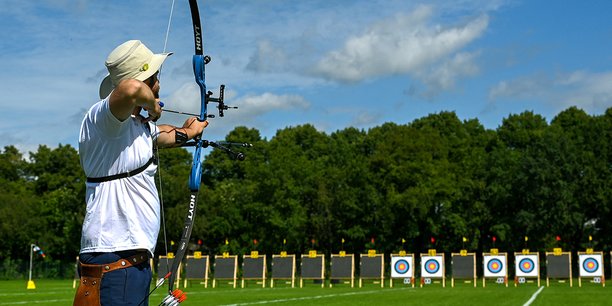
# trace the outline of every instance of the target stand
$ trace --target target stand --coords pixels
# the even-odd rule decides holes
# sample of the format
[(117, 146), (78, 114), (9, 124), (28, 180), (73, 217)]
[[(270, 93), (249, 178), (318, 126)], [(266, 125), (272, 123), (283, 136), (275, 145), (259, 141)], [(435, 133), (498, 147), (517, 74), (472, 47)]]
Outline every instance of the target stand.
[(578, 279), (579, 283), (579, 287), (582, 287), (582, 278), (590, 278), (594, 284), (600, 284), (605, 288), (605, 277), (603, 261), (603, 251), (595, 252), (591, 249), (587, 249), (587, 252), (578, 252), (579, 262), (579, 275)]
[(209, 255), (202, 255), (201, 252), (194, 252), (193, 257), (192, 255), (186, 256), (185, 261), (184, 272), (184, 287), (187, 288), (189, 281), (198, 281), (204, 284), (205, 289), (208, 287), (209, 273)]
[(462, 280), (466, 283), (473, 283), (473, 287), (477, 287), (476, 264), (476, 258), (475, 253), (468, 253), (467, 250), (461, 250), (461, 253), (451, 253), (451, 264), (452, 270), (451, 287), (455, 287), (455, 279)]
[(375, 284), (379, 283), (381, 288), (385, 287), (384, 286), (384, 259), (383, 254), (377, 254), (375, 250), (369, 250), (367, 254), (360, 254), (360, 265), (359, 284), (359, 288), (361, 288), (363, 284), (363, 280), (371, 280)]
[(572, 277), (572, 271), (571, 267), (572, 261), (572, 257), (570, 252), (563, 252), (561, 248), (555, 248), (553, 252), (546, 252), (546, 261), (547, 275), (546, 279), (547, 287), (550, 286), (550, 279), (555, 279), (561, 283), (565, 283), (568, 279), (571, 288), (573, 286)]
[(486, 287), (486, 279), (495, 279), (495, 283), (504, 285), (508, 288), (507, 257), (507, 253), (503, 252), (498, 252), (497, 249), (491, 249), (491, 253), (483, 253), (483, 278), (482, 282), (484, 287)]
[(284, 280), (286, 284), (290, 283), (293, 289), (295, 285), (295, 280), (296, 262), (295, 255), (289, 255), (284, 251), (280, 254), (272, 256), (272, 270), (270, 282), (270, 287), (274, 287), (275, 280)]
[(325, 258), (323, 254), (317, 254), (317, 250), (312, 250), (307, 254), (302, 254), (300, 268), (301, 266), (300, 281), (300, 288), (302, 288), (304, 284), (303, 280), (313, 280), (313, 282), (320, 282), (322, 289), (325, 284)]
[(212, 286), (215, 289), (218, 281), (227, 281), (227, 284), (229, 284), (236, 288), (237, 282), (237, 273), (238, 255), (228, 255), (230, 254), (225, 252), (221, 255), (215, 255), (214, 272), (214, 276)]
[(330, 288), (335, 284), (345, 283), (350, 285), (352, 289), (354, 286), (354, 279), (355, 269), (354, 258), (354, 254), (347, 254), (342, 251), (338, 254), (332, 254), (331, 257), (330, 270), (331, 268), (329, 288)]
[(257, 252), (259, 251), (251, 251), (251, 255), (243, 255), (242, 272), (242, 278), (241, 287), (244, 288), (247, 281), (256, 281), (257, 283), (262, 285), (262, 288), (265, 288), (266, 281), (266, 255), (262, 255)]
[(527, 248), (521, 252), (514, 252), (515, 260), (515, 274), (514, 283), (515, 287), (521, 284), (532, 283), (537, 279), (537, 286), (540, 287), (540, 265), (539, 254), (536, 252), (530, 252)]
[(408, 253), (401, 251), (397, 254), (391, 254), (391, 262), (390, 267), (391, 271), (390, 276), (390, 282), (389, 284), (392, 289), (395, 279), (399, 279), (403, 280), (403, 284), (410, 286), (414, 288), (415, 284), (415, 277), (414, 254)]
[(438, 254), (435, 249), (431, 249), (428, 253), (421, 253), (421, 270), (420, 287), (427, 285), (438, 283), (441, 281), (443, 289), (445, 286), (445, 268), (444, 264), (445, 262), (445, 258), (444, 253)]

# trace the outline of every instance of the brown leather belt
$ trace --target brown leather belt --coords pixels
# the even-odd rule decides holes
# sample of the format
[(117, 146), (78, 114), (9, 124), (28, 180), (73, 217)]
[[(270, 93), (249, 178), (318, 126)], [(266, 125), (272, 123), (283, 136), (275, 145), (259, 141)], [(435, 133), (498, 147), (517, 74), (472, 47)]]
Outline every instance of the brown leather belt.
[(115, 270), (127, 268), (146, 262), (149, 258), (147, 252), (142, 252), (119, 260), (115, 262), (106, 264), (87, 264), (79, 263), (80, 275), (80, 283), (76, 293), (73, 305), (76, 306), (100, 306), (100, 284), (104, 274)]

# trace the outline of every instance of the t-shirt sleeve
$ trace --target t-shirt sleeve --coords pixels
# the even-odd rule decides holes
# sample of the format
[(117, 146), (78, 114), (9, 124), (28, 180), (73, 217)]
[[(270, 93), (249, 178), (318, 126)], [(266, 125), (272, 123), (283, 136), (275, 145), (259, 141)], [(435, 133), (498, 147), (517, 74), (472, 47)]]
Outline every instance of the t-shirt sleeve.
[(111, 138), (117, 137), (122, 133), (122, 128), (129, 120), (121, 121), (114, 116), (111, 111), (109, 101), (109, 96), (103, 100), (98, 103), (92, 110), (91, 116), (92, 122), (101, 133)]

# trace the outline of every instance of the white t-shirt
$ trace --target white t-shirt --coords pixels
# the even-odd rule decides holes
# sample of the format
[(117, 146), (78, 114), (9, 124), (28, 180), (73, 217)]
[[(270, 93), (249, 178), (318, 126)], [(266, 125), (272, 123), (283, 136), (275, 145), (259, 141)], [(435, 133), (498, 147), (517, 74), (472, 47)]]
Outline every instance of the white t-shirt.
[[(157, 167), (153, 162), (146, 170), (134, 176), (98, 183), (86, 183), (86, 199), (87, 205), (81, 240), (81, 253), (96, 252), (109, 252), (138, 249), (148, 249), (153, 255), (160, 227), (160, 204), (154, 178)], [(148, 123), (144, 124), (132, 116), (122, 122), (110, 112), (108, 97), (91, 106), (82, 122), (79, 140), (79, 152), (81, 165), (87, 177), (103, 177), (135, 170), (147, 163), (152, 156), (153, 136), (157, 134), (155, 125)]]

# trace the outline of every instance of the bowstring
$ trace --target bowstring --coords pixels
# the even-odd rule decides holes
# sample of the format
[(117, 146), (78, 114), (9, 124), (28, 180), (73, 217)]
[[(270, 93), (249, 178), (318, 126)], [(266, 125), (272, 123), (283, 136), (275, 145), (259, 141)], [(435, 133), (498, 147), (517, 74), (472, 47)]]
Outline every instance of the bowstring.
[[(166, 266), (168, 270), (170, 267), (168, 256), (168, 244), (166, 227), (165, 216), (165, 212), (162, 182), (162, 173), (161, 160), (159, 157), (159, 147), (156, 141), (154, 146), (156, 155), (157, 155), (158, 167), (157, 175), (159, 188), (159, 194), (161, 213), (161, 218), (164, 243)], [(167, 25), (162, 53), (166, 53), (168, 40), (170, 31), (173, 13), (175, 2), (175, 0), (172, 0), (170, 12)], [(158, 75), (158, 79), (161, 79), (162, 67), (160, 67)], [(157, 131), (157, 124), (155, 121), (156, 129)]]

